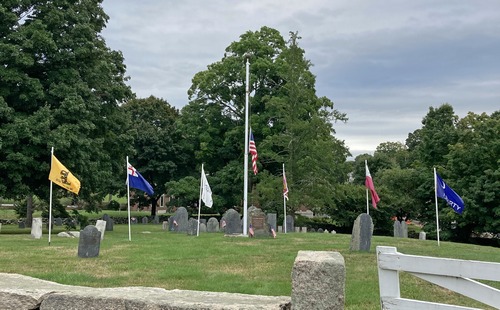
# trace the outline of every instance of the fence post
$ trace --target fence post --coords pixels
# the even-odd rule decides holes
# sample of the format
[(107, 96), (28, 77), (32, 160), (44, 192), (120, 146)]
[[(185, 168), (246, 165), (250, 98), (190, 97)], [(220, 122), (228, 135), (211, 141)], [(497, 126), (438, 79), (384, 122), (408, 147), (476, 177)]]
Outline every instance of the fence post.
[(384, 309), (384, 297), (395, 298), (400, 298), (400, 294), (399, 271), (383, 269), (380, 266), (381, 259), (383, 254), (398, 254), (396, 247), (378, 246), (376, 247), (377, 257), (378, 274), (379, 282), (379, 286), (381, 305), (382, 309)]

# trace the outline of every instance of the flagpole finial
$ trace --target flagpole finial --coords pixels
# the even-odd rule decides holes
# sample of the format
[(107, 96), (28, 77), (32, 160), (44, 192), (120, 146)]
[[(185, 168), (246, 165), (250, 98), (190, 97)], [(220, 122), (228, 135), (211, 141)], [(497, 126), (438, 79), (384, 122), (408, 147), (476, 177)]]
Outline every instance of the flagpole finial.
[(253, 53), (249, 52), (247, 52), (243, 55), (246, 60), (248, 60), (252, 57), (250, 56), (253, 56)]

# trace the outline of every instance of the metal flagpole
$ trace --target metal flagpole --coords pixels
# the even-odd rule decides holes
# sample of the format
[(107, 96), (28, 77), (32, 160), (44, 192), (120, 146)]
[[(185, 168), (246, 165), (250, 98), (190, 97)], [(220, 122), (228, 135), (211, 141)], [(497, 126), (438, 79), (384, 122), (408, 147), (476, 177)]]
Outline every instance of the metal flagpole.
[(244, 161), (244, 185), (243, 212), (244, 210), (243, 217), (243, 235), (247, 237), (247, 228), (248, 224), (247, 213), (248, 185), (248, 163), (249, 141), (249, 134), (248, 130), (249, 126), (249, 119), (248, 121), (249, 115), (249, 65), (250, 67), (249, 59), (249, 55), (245, 53), (246, 63), (246, 85), (245, 108), (245, 138)]
[(129, 165), (128, 156), (126, 156), (126, 164), (127, 188), (127, 195), (128, 209), (127, 207), (128, 213), (128, 225), (129, 241), (131, 241), (131, 217), (130, 198), (130, 193), (129, 178), (128, 167)]
[(202, 171), (200, 175), (200, 188), (199, 201), (198, 205), (199, 209), (198, 216), (197, 233), (197, 236), (199, 236), (200, 221), (201, 207), (201, 200), (203, 185), (203, 168), (203, 164), (202, 162), (202, 167), (201, 171)]
[(437, 191), (437, 178), (436, 169), (434, 166), (434, 176), (435, 194), (435, 199), (436, 217), (437, 236), (438, 247), (439, 246), (440, 246), (439, 226), (438, 211)]
[[(50, 188), (49, 207), (49, 226), (48, 241), (49, 247), (51, 243), (51, 239), (52, 215), (52, 185), (53, 183), (51, 179), (50, 184)], [(54, 150), (54, 147), (52, 147), (51, 150), (51, 171), (52, 169), (52, 162)]]
[[(284, 209), (284, 231), (285, 235), (287, 233), (286, 216), (286, 201), (285, 194), (283, 193)], [(283, 165), (283, 176), (285, 176), (285, 171), (284, 162)]]
[[(365, 183), (366, 190), (366, 200), (367, 210), (367, 214), (369, 214), (369, 201), (368, 190), (368, 186), (367, 188)], [(366, 183), (366, 174), (367, 164), (367, 160), (365, 160), (365, 181)]]

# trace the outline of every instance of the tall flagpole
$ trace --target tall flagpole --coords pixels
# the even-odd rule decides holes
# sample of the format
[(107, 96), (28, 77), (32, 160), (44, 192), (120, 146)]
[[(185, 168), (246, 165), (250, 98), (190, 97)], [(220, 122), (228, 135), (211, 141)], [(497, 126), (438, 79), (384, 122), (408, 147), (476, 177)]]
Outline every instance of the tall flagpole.
[(131, 241), (131, 217), (130, 198), (130, 189), (129, 182), (128, 165), (129, 167), (128, 155), (126, 158), (126, 164), (127, 188), (127, 195), (128, 209), (127, 207), (128, 213), (128, 225), (129, 241)]
[(204, 170), (203, 169), (204, 167), (202, 162), (202, 171), (200, 175), (200, 190), (199, 199), (198, 208), (199, 206), (198, 215), (197, 233), (197, 236), (199, 236), (200, 221), (201, 207), (201, 199), (202, 193), (203, 177), (202, 175)]
[(243, 212), (244, 210), (243, 217), (243, 235), (247, 237), (247, 210), (248, 188), (248, 163), (249, 141), (249, 97), (249, 65), (250, 67), (249, 59), (249, 55), (245, 53), (246, 63), (246, 85), (245, 108), (245, 138), (244, 161), (244, 185)]
[[(52, 185), (53, 183), (51, 179), (50, 184), (50, 188), (49, 207), (49, 226), (48, 243), (50, 247), (51, 241), (51, 236), (52, 218)], [(54, 150), (54, 147), (52, 147), (51, 150), (51, 170), (52, 168), (52, 162)]]
[[(367, 188), (365, 183), (366, 190), (366, 202), (367, 210), (367, 214), (369, 214), (369, 202), (368, 187)], [(365, 172), (366, 170), (367, 164), (367, 160), (365, 160)], [(365, 173), (365, 181), (366, 183), (366, 171)]]
[(438, 211), (437, 191), (437, 174), (435, 166), (434, 168), (434, 176), (435, 194), (435, 200), (436, 218), (437, 236), (438, 247), (439, 246), (440, 246), (439, 226)]
[[(284, 231), (285, 235), (287, 233), (286, 216), (287, 216), (286, 213), (286, 201), (285, 194), (283, 193), (284, 209)], [(283, 162), (283, 175), (285, 178), (285, 167)]]

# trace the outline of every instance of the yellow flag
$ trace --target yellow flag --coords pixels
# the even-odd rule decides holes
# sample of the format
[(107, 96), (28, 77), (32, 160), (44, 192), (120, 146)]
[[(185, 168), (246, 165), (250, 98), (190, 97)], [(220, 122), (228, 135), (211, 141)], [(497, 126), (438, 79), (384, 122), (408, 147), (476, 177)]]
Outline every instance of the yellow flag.
[(80, 188), (80, 181), (52, 154), (52, 159), (51, 168), (49, 176), (49, 180), (66, 189), (78, 195)]

